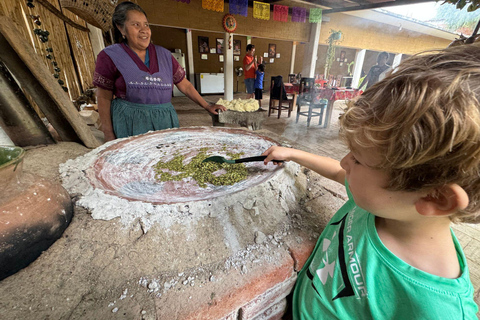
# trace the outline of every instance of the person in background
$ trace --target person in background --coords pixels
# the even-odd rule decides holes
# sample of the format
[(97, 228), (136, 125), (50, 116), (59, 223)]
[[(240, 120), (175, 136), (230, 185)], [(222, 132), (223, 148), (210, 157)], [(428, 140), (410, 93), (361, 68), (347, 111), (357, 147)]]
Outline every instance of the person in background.
[(346, 187), (348, 200), (332, 218), (321, 234), (316, 246), (298, 276), (292, 303), (294, 319), (476, 319), (478, 308), (473, 298), (474, 289), (470, 281), (466, 257), (451, 228), (451, 222), (480, 223), (480, 45), (469, 44), (433, 53), (417, 55), (401, 63), (397, 70), (350, 102), (340, 121), (341, 134), (351, 151), (340, 161), (289, 148), (271, 147), (265, 153), (265, 164), (273, 159), (296, 162)]
[(204, 109), (213, 114), (217, 114), (217, 109), (226, 110), (225, 107), (207, 103), (185, 77), (185, 71), (178, 63), (169, 51), (162, 47), (151, 44), (151, 32), (146, 14), (142, 8), (134, 3), (128, 1), (117, 4), (112, 19), (116, 43), (106, 48), (98, 54), (93, 83), (97, 88), (97, 101), (102, 129), (106, 141), (144, 133), (148, 131), (179, 127), (178, 117), (171, 101), (173, 84), (189, 98)]
[(258, 65), (258, 69), (256, 70), (255, 85), (255, 98), (258, 102), (260, 107), (259, 110), (263, 111), (267, 111), (266, 110), (262, 108), (261, 101), (263, 98), (263, 87), (264, 73), (265, 67), (263, 63), (262, 65), (262, 57), (260, 57), (260, 64)]
[(257, 59), (254, 55), (255, 51), (255, 45), (249, 44), (246, 48), (246, 54), (243, 60), (244, 77), (247, 94), (246, 99), (254, 98), (254, 93), (255, 73), (258, 67), (257, 63)]
[(376, 83), (384, 78), (385, 78), (386, 74), (391, 68), (387, 63), (387, 62), (389, 58), (389, 54), (386, 52), (381, 52), (377, 57), (377, 64), (370, 69), (367, 75), (367, 76), (362, 84), (366, 83), (366, 89), (370, 88), (372, 86)]

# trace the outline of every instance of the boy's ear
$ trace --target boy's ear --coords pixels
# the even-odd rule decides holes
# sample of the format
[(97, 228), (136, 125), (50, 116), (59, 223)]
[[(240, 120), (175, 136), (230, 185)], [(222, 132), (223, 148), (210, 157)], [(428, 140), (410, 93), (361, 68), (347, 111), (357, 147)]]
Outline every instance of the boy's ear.
[(469, 200), (468, 196), (464, 189), (457, 184), (449, 184), (434, 190), (429, 194), (419, 199), (415, 203), (416, 209), (419, 214), (426, 216), (436, 216), (449, 215), (458, 211), (464, 209), (468, 206)]

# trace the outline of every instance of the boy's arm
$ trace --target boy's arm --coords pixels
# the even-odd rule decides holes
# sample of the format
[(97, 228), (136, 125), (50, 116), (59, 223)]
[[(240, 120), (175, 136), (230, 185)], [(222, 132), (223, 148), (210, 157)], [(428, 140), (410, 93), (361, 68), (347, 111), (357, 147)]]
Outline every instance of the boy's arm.
[(287, 148), (276, 146), (272, 146), (261, 155), (268, 155), (264, 162), (266, 164), (274, 159), (288, 161), (293, 161), (316, 172), (325, 177), (344, 185), (345, 183), (345, 170), (340, 165), (340, 161), (317, 155), (291, 148)]

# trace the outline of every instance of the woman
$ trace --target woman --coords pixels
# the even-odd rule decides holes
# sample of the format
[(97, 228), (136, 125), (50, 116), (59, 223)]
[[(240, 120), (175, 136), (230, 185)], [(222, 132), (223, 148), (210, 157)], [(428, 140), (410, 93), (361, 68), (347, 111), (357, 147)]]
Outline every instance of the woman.
[(116, 7), (112, 19), (117, 43), (106, 48), (98, 54), (93, 83), (97, 88), (97, 101), (102, 127), (105, 137), (105, 141), (144, 133), (153, 130), (160, 130), (179, 126), (178, 118), (171, 102), (173, 84), (190, 99), (211, 113), (217, 114), (216, 109), (224, 111), (225, 107), (207, 103), (185, 77), (185, 71), (165, 48), (151, 44), (151, 32), (146, 15), (142, 8), (134, 3), (127, 1), (120, 4)]

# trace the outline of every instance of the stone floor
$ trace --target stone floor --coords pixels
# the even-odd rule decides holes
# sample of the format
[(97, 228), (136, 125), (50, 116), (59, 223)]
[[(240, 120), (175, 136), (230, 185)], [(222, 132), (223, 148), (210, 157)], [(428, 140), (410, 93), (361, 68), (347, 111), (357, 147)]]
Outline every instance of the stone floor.
[[(296, 124), (296, 111), (292, 112), (291, 117), (288, 119), (286, 111), (282, 113), (280, 119), (277, 119), (277, 114), (267, 117), (263, 124), (262, 128), (273, 132), (280, 136), (296, 143), (295, 147), (307, 151), (339, 160), (348, 152), (348, 149), (339, 137), (338, 133), (339, 127), (338, 122), (338, 118), (345, 106), (345, 101), (335, 101), (330, 128), (326, 128), (316, 125), (318, 120), (313, 119), (309, 127), (306, 126), (306, 117), (301, 116)], [(480, 306), (480, 224), (458, 224), (453, 226), (454, 231), (464, 249), (468, 262), (471, 280), (475, 288), (475, 300)], [(184, 97), (175, 97), (172, 101), (178, 113), (181, 126), (196, 126), (211, 125), (210, 117), (200, 108)], [(223, 96), (219, 95), (208, 95), (203, 98), (210, 102), (215, 102)], [(262, 105), (266, 108), (269, 102), (268, 97), (262, 100)], [(234, 98), (245, 98), (245, 94), (235, 94)], [(476, 315), (480, 318), (480, 314)]]

